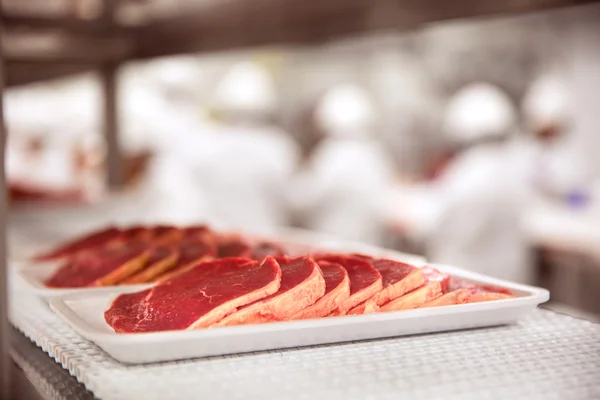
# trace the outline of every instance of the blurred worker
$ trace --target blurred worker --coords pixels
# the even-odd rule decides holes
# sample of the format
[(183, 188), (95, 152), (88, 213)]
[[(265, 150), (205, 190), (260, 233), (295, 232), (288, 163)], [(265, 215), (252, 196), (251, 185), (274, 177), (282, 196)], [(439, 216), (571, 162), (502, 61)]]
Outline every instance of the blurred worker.
[(514, 162), (509, 138), (515, 127), (516, 115), (509, 99), (499, 88), (483, 83), (475, 83), (462, 89), (454, 95), (447, 107), (443, 127), (450, 140), (458, 149), (458, 153), (435, 184), (433, 196), (439, 204), (428, 223), (423, 226), (428, 256), (432, 261), (454, 265), (485, 274), (521, 282), (529, 281), (531, 272), (526, 241), (520, 227), (520, 213), (523, 201), (523, 185)]
[(561, 201), (578, 201), (584, 193), (585, 183), (584, 168), (581, 161), (577, 159), (569, 145), (570, 134), (572, 130), (572, 120), (571, 109), (566, 86), (558, 74), (548, 74), (540, 77), (533, 82), (525, 96), (522, 107), (527, 131), (531, 137), (524, 139), (521, 157), (523, 161), (529, 163), (526, 167), (526, 177), (536, 190), (541, 194), (555, 198)]
[(376, 244), (381, 243), (384, 224), (381, 212), (394, 178), (394, 163), (380, 141), (373, 137), (376, 119), (374, 109), (367, 94), (359, 87), (352, 85), (342, 85), (333, 88), (321, 99), (316, 108), (316, 120), (321, 130), (326, 134), (326, 138), (316, 148), (304, 170), (298, 174), (290, 197), (296, 208), (304, 212), (307, 228), (346, 239)]
[[(150, 65), (144, 76), (125, 81), (120, 94), (124, 112), (120, 114), (122, 118), (122, 143), (123, 151), (133, 154), (148, 152), (152, 154), (146, 173), (139, 186), (129, 198), (128, 211), (120, 214), (139, 222), (159, 222), (185, 224), (205, 222), (207, 215), (207, 209), (201, 184), (195, 171), (198, 155), (204, 144), (204, 139), (201, 133), (205, 126), (202, 121), (199, 104), (196, 97), (195, 84), (201, 77), (201, 72), (194, 59), (188, 60), (175, 59), (159, 61)], [(129, 221), (119, 220), (124, 223)]]
[(277, 100), (274, 83), (268, 71), (260, 65), (252, 62), (241, 62), (230, 69), (217, 87), (212, 109), (217, 118), (215, 129), (203, 135), (206, 140), (196, 170), (208, 203), (208, 212), (211, 222), (224, 224), (228, 226), (250, 230), (284, 225), (288, 223), (289, 214), (284, 194), (287, 183), (295, 169), (300, 156), (299, 148), (290, 135), (274, 124)]

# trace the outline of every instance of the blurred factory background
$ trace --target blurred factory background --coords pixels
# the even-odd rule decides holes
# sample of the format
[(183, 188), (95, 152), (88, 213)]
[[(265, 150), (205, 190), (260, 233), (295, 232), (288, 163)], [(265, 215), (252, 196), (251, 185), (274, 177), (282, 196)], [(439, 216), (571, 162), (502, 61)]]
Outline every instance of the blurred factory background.
[[(360, 23), (385, 28), (328, 37), (330, 32), (346, 31), (345, 21), (297, 29), (280, 21), (281, 40), (263, 46), (260, 38), (271, 33), (248, 31), (248, 42), (258, 46), (241, 52), (228, 45), (245, 30), (240, 16), (227, 18), (225, 1), (222, 26), (215, 23), (203, 33), (236, 31), (238, 36), (222, 34), (224, 51), (213, 52), (208, 40), (187, 52), (185, 43), (163, 43), (158, 35), (146, 39), (144, 46), (170, 46), (187, 55), (146, 59), (144, 52), (118, 70), (117, 100), (122, 187), (110, 191), (105, 178), (107, 155), (103, 133), (103, 76), (82, 62), (67, 66), (55, 63), (42, 73), (31, 66), (30, 54), (41, 48), (78, 48), (77, 40), (64, 42), (61, 35), (37, 35), (25, 29), (12, 31), (3, 44), (5, 53), (12, 57), (4, 99), (4, 115), (8, 134), (6, 166), (11, 205), (9, 232), (13, 244), (30, 244), (57, 239), (57, 229), (69, 235), (109, 223), (154, 222), (195, 223), (205, 221), (225, 227), (253, 230), (261, 227), (292, 226), (427, 255), (432, 261), (455, 264), (491, 275), (549, 287), (555, 301), (589, 313), (600, 313), (600, 189), (600, 55), (600, 8), (597, 4), (511, 16), (496, 16), (420, 24), (406, 29), (388, 29), (389, 13), (401, 13), (382, 0)], [(38, 1), (2, 0), (5, 13), (17, 15), (35, 10), (42, 15), (66, 15), (75, 20), (95, 18), (103, 11), (96, 1)], [(179, 14), (190, 1), (130, 1), (119, 1), (114, 16), (123, 26), (143, 26), (147, 21)], [(96, 47), (80, 46), (85, 58), (106, 53), (116, 58), (128, 48), (127, 40), (111, 45), (109, 36)], [(285, 34), (309, 39), (286, 45)], [(264, 13), (284, 13), (282, 9), (270, 9)], [(194, 5), (210, 7), (207, 0)]]

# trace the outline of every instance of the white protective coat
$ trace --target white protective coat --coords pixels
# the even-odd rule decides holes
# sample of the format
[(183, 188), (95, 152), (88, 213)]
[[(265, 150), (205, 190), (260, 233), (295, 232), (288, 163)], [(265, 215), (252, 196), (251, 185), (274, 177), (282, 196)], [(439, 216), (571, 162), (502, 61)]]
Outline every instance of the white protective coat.
[(341, 238), (375, 244), (381, 244), (384, 224), (383, 211), (387, 195), (393, 184), (394, 168), (390, 155), (379, 141), (369, 137), (369, 129), (374, 117), (372, 108), (366, 96), (359, 88), (352, 86), (339, 86), (328, 92), (317, 108), (317, 120), (322, 128), (329, 136), (318, 146), (305, 169), (297, 177), (290, 197), (297, 209), (303, 211), (309, 229), (333, 235)]
[[(457, 156), (436, 184), (433, 193), (439, 206), (425, 230), (426, 234), (428, 258), (435, 262), (447, 263), (493, 276), (521, 282), (529, 282), (531, 272), (528, 247), (520, 222), (521, 213), (525, 200), (524, 180), (520, 177), (519, 164), (515, 160), (512, 143), (505, 141), (475, 144)], [(500, 138), (509, 134), (514, 123), (514, 116), (506, 112), (510, 107), (510, 103), (498, 89), (487, 85), (473, 85), (458, 93), (448, 107), (448, 120), (453, 120), (453, 115), (465, 113), (465, 107), (481, 115), (475, 120), (466, 119), (466, 125), (454, 124), (445, 124), (452, 129), (464, 129), (464, 133), (448, 132), (452, 138), (461, 137), (477, 140), (494, 137)]]
[(285, 195), (285, 188), (299, 160), (299, 148), (290, 135), (275, 126), (260, 121), (265, 114), (272, 114), (275, 106), (275, 90), (271, 78), (265, 69), (252, 63), (245, 62), (233, 66), (217, 87), (213, 106), (225, 115), (243, 116), (232, 124), (226, 120), (217, 124), (209, 131), (200, 132), (203, 143), (197, 157), (195, 172), (206, 199), (209, 222), (228, 227), (254, 230), (288, 224), (288, 213)]

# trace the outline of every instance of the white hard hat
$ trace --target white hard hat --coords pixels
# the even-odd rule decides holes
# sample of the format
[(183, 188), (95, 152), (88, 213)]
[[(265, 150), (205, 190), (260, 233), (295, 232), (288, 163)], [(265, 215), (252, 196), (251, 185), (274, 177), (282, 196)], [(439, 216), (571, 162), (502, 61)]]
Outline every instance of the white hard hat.
[(358, 86), (349, 84), (345, 84), (330, 89), (321, 99), (317, 105), (315, 112), (316, 124), (325, 132), (332, 135), (350, 135), (358, 133), (366, 133), (375, 121), (375, 110), (366, 92)]
[(549, 125), (560, 124), (564, 124), (569, 117), (570, 109), (566, 86), (559, 76), (547, 74), (540, 77), (533, 82), (528, 91), (523, 101), (522, 108), (525, 119), (532, 129), (535, 129)]
[(242, 62), (233, 66), (228, 72), (218, 86), (216, 92), (215, 107), (221, 110), (249, 112), (270, 112), (275, 108), (276, 100), (276, 96), (274, 84), (271, 77), (266, 69), (252, 62)]
[(450, 140), (460, 143), (467, 143), (488, 138), (507, 136), (516, 124), (516, 113), (508, 96), (498, 87), (485, 83), (474, 83), (466, 86), (457, 92), (451, 99), (445, 111), (443, 122), (443, 130)]

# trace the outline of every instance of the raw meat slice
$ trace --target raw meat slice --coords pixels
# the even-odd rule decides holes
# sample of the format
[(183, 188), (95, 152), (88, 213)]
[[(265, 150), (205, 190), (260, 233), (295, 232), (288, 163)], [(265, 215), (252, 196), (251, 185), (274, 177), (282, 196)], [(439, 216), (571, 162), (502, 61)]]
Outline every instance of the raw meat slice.
[(153, 228), (153, 234), (154, 238), (152, 241), (153, 244), (158, 246), (169, 245), (177, 242), (183, 239), (184, 233), (182, 229), (170, 226), (157, 226)]
[(468, 303), (484, 302), (488, 301), (503, 300), (513, 298), (516, 296), (508, 294), (493, 292), (476, 292), (470, 296), (468, 300)]
[(303, 257), (290, 260), (280, 264), (281, 272), (281, 286), (277, 292), (269, 296), (240, 308), (213, 326), (217, 327), (286, 320), (301, 310), (313, 304), (325, 294), (326, 286), (321, 270), (315, 261), (307, 257)]
[(152, 281), (163, 282), (190, 270), (199, 264), (214, 259), (216, 252), (216, 248), (214, 243), (200, 239), (189, 239), (179, 243), (174, 247), (177, 249), (179, 257), (175, 265), (165, 273), (154, 278)]
[(252, 246), (252, 253), (251, 258), (259, 260), (269, 255), (274, 257), (278, 257), (285, 256), (285, 252), (281, 246), (275, 243), (266, 241), (260, 241)]
[(136, 246), (93, 250), (81, 254), (68, 262), (52, 275), (45, 283), (49, 287), (74, 287), (97, 286), (105, 286), (114, 284), (128, 277), (144, 267), (150, 255), (151, 251), (144, 246), (134, 245)]
[(252, 255), (252, 248), (250, 244), (245, 240), (237, 235), (231, 236), (223, 236), (218, 239), (218, 258), (235, 257), (245, 257), (250, 258)]
[(183, 228), (182, 231), (184, 237), (192, 239), (195, 238), (201, 238), (206, 239), (207, 236), (214, 236), (214, 234), (208, 226), (202, 225), (196, 226), (191, 226)]
[(474, 292), (470, 289), (466, 289), (458, 289), (447, 293), (418, 307), (421, 308), (425, 308), (442, 306), (462, 304), (467, 303)]
[(376, 304), (376, 301), (372, 298), (362, 303), (348, 311), (346, 315), (355, 315), (375, 313), (380, 311), (380, 307)]
[(442, 295), (443, 294), (442, 285), (439, 280), (433, 280), (420, 288), (413, 291), (386, 304), (381, 307), (381, 311), (394, 311), (412, 309), (416, 308)]
[(237, 308), (275, 293), (279, 289), (281, 280), (281, 270), (274, 258), (268, 257), (262, 262), (239, 258), (231, 258), (212, 261), (144, 291), (118, 296), (104, 314), (106, 322), (117, 332), (125, 333), (196, 329), (210, 326), (232, 312)]
[(145, 267), (139, 272), (119, 283), (122, 284), (137, 284), (151, 282), (156, 277), (164, 273), (175, 266), (179, 257), (179, 253), (176, 249), (163, 246), (152, 248), (152, 252)]
[(289, 320), (308, 319), (324, 317), (328, 315), (350, 296), (350, 282), (347, 270), (338, 264), (325, 261), (319, 261), (318, 264), (323, 274), (326, 287), (324, 295), (313, 304), (303, 309), (290, 317)]
[(450, 275), (442, 273), (438, 270), (434, 268), (430, 267), (422, 267), (421, 270), (427, 282), (438, 281), (440, 284), (442, 292), (445, 293), (449, 291)]
[(370, 262), (380, 273), (382, 278), (383, 289), (372, 297), (376, 305), (380, 306), (405, 294), (420, 287), (425, 284), (425, 276), (421, 269), (401, 262), (387, 259), (371, 259)]
[(34, 259), (38, 261), (43, 261), (56, 259), (64, 257), (72, 256), (77, 253), (86, 250), (103, 246), (121, 235), (121, 230), (114, 227), (109, 227), (102, 230), (90, 233), (80, 238), (64, 244), (53, 250), (43, 254), (38, 255)]
[(350, 296), (331, 313), (337, 315), (344, 315), (351, 309), (370, 298), (382, 289), (382, 281), (381, 274), (367, 261), (360, 258), (342, 255), (332, 254), (327, 255), (319, 255), (317, 261), (327, 261), (340, 264), (347, 270), (350, 281)]
[(134, 226), (127, 229), (123, 230), (124, 238), (127, 243), (134, 242), (147, 242), (151, 240), (154, 235), (154, 231), (151, 227), (141, 226)]
[(455, 290), (463, 288), (476, 290), (474, 291), (484, 293), (488, 292), (505, 294), (507, 295), (511, 295), (510, 290), (501, 287), (489, 285), (484, 285), (478, 284), (456, 277), (451, 277), (449, 283), (449, 290)]

